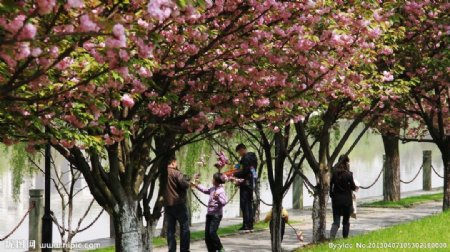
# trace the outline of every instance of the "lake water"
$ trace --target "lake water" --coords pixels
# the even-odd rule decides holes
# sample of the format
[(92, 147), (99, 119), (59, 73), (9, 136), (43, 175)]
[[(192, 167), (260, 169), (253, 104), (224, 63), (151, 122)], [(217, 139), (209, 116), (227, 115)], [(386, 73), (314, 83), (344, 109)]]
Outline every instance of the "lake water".
[[(28, 190), (33, 188), (42, 189), (44, 185), (42, 175), (38, 174), (32, 177), (26, 177), (22, 186), (19, 201), (15, 201), (12, 196), (12, 173), (8, 170), (9, 165), (6, 158), (1, 158), (0, 163), (0, 237), (6, 235), (19, 221), (28, 209)], [(382, 167), (384, 150), (381, 137), (371, 133), (367, 133), (350, 156), (352, 170), (356, 179), (363, 187), (372, 183), (378, 175)], [(401, 169), (401, 178), (408, 181), (416, 174), (422, 163), (422, 150), (432, 150), (432, 163), (440, 175), (444, 173), (439, 151), (432, 143), (409, 143), (400, 145)], [(85, 241), (109, 236), (109, 215), (105, 212), (91, 228), (75, 236), (74, 241)], [(75, 224), (84, 212), (92, 198), (90, 192), (86, 189), (79, 194), (75, 201)], [(239, 215), (239, 202), (238, 195), (224, 208), (224, 217), (234, 217)], [(360, 190), (359, 194), (360, 198), (382, 195), (382, 177), (374, 186), (367, 190)], [(194, 205), (193, 222), (203, 222), (206, 214), (206, 208), (197, 203), (194, 198)], [(19, 240), (28, 238), (28, 218), (9, 239)], [(401, 184), (401, 192), (418, 190), (422, 189), (422, 173), (412, 184)], [(53, 189), (52, 194), (52, 209), (56, 216), (61, 217), (61, 203), (59, 195)], [(271, 202), (271, 196), (267, 182), (263, 181), (261, 187), (261, 196), (265, 202)], [(102, 209), (95, 203), (82, 227), (90, 223)], [(202, 170), (202, 180), (204, 184), (209, 185), (214, 169)], [(283, 201), (284, 208), (292, 208), (292, 189), (286, 195)], [(443, 180), (433, 173), (432, 178), (432, 187), (442, 187)], [(304, 206), (312, 206), (312, 199), (304, 187)], [(61, 169), (67, 169), (67, 162), (60, 157), (56, 157), (56, 164)], [(314, 183), (313, 173), (305, 166), (306, 176)], [(54, 226), (53, 240), (58, 243), (60, 239), (58, 231)], [(216, 160), (213, 153), (208, 161), (210, 168)], [(269, 206), (261, 204), (261, 212), (269, 211)], [(230, 197), (233, 190), (232, 185), (227, 185), (227, 190)], [(208, 196), (197, 193), (206, 203)], [(79, 189), (85, 185), (84, 181), (77, 185)], [(5, 251), (4, 246), (0, 243), (0, 251)]]

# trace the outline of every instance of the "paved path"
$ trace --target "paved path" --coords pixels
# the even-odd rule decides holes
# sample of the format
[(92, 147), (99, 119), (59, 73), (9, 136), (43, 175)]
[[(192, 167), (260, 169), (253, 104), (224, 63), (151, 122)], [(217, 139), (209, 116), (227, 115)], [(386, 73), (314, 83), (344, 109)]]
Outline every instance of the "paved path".
[[(351, 219), (351, 231), (350, 235), (358, 234), (417, 219), (440, 212), (443, 203), (439, 202), (430, 202), (418, 205), (411, 208), (396, 209), (380, 208), (358, 208), (358, 219)], [(270, 235), (268, 230), (247, 234), (239, 234), (220, 238), (227, 252), (236, 251), (243, 252), (270, 251)], [(286, 226), (286, 232), (282, 246), (284, 250), (290, 251), (303, 245), (310, 243), (312, 240), (312, 230), (311, 209), (303, 210), (289, 210), (290, 219), (296, 222), (293, 226), (298, 230), (303, 230), (305, 242), (299, 243), (294, 232), (289, 226)], [(204, 240), (191, 242), (191, 251), (196, 252), (201, 252), (206, 251)], [(417, 191), (402, 193), (402, 197), (435, 193), (443, 191), (439, 188), (428, 192), (422, 191)], [(222, 221), (221, 227), (242, 223), (242, 218), (227, 218)], [(91, 241), (88, 242), (100, 242), (102, 247), (114, 246), (114, 239), (105, 238)], [(204, 223), (196, 223), (191, 227), (191, 231), (204, 230)], [(368, 202), (381, 199), (381, 197), (372, 197), (359, 200), (359, 203)], [(327, 216), (327, 228), (332, 220), (331, 210), (329, 208)], [(155, 252), (167, 252), (167, 247), (155, 248)], [(337, 237), (342, 237), (340, 232)]]
[[(428, 202), (411, 208), (401, 209), (369, 208), (359, 208), (358, 219), (351, 219), (351, 235), (362, 233), (418, 219), (437, 213), (441, 211), (441, 202)], [(229, 236), (221, 238), (224, 247), (227, 252), (238, 252), (271, 251), (270, 246), (270, 235), (268, 230), (257, 232), (250, 234)], [(310, 210), (304, 211), (295, 210), (290, 212), (290, 219), (299, 222), (293, 225), (298, 230), (303, 230), (305, 241), (301, 243), (297, 240), (296, 236), (293, 230), (287, 226), (284, 240), (282, 244), (283, 250), (291, 251), (312, 241), (312, 223)], [(191, 242), (191, 251), (198, 252), (206, 251), (204, 241)], [(167, 251), (167, 247), (163, 247), (155, 249), (156, 252)], [(327, 223), (331, 223), (331, 211), (327, 216)], [(339, 232), (338, 238), (343, 235)]]

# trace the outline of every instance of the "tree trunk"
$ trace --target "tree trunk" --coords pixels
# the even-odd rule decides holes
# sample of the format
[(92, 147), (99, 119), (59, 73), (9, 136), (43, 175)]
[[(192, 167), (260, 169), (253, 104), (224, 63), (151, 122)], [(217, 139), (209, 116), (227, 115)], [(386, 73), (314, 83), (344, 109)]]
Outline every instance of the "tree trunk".
[(282, 197), (273, 197), (272, 219), (272, 224), (271, 241), (272, 251), (275, 252), (280, 252), (282, 251), (281, 242), (281, 221), (282, 215), (281, 217), (282, 205)]
[(320, 169), (320, 173), (315, 176), (318, 182), (315, 188), (315, 191), (313, 203), (312, 217), (313, 221), (313, 242), (315, 243), (323, 241), (326, 239), (326, 217), (328, 197), (329, 185), (329, 174), (328, 170)]
[(142, 225), (143, 218), (139, 215), (137, 211), (137, 202), (125, 204), (121, 206), (116, 206), (117, 210), (113, 215), (116, 238), (115, 241), (115, 247), (116, 251), (121, 252), (140, 252), (145, 250), (143, 249), (152, 246), (146, 243), (151, 243), (151, 240), (147, 239), (143, 240), (144, 234), (144, 230), (142, 229), (143, 223)]
[(258, 223), (260, 220), (260, 180), (258, 179), (255, 185), (255, 197), (253, 203), (254, 219), (254, 223)]
[(450, 210), (450, 141), (448, 141), (449, 143), (443, 148), (445, 149), (440, 148), (441, 150), (443, 163), (444, 165), (444, 188), (443, 207), (443, 211), (445, 211)]
[(400, 165), (399, 144), (399, 140), (393, 135), (387, 134), (382, 136), (385, 152), (384, 175), (384, 189), (383, 191), (384, 201), (400, 201)]
[(153, 251), (153, 241), (152, 243), (154, 236), (157, 222), (147, 223), (147, 227), (142, 227), (144, 228), (143, 239), (145, 241), (150, 241), (148, 242), (143, 244), (144, 248), (144, 251), (149, 251), (149, 252)]

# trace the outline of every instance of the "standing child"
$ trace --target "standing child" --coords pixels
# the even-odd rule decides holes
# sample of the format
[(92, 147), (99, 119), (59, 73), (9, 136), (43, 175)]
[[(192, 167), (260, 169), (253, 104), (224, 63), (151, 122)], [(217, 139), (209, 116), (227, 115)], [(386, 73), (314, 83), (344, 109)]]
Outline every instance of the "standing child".
[(205, 241), (207, 248), (208, 252), (212, 252), (223, 251), (223, 247), (221, 243), (220, 239), (217, 233), (223, 213), (223, 207), (227, 202), (227, 198), (225, 190), (223, 184), (224, 184), (224, 180), (221, 173), (215, 173), (212, 180), (213, 186), (209, 189), (202, 185), (197, 184), (193, 184), (198, 190), (206, 194), (209, 194), (208, 208), (207, 211), (205, 229)]

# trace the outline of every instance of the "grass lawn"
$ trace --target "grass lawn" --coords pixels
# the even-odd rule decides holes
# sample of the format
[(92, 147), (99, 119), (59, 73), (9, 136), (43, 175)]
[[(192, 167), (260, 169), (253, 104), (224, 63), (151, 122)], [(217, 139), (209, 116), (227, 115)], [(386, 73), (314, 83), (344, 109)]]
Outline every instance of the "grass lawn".
[[(220, 228), (219, 227), (218, 234), (220, 236), (225, 236), (238, 233), (238, 229), (243, 225), (241, 224), (237, 224), (235, 225), (228, 226)], [(205, 236), (204, 235), (204, 231), (194, 231), (196, 232), (191, 232), (191, 241), (203, 240)], [(157, 237), (153, 239), (153, 244), (155, 247), (159, 247), (164, 246), (167, 244), (165, 238)], [(259, 231), (267, 229), (269, 227), (269, 223), (260, 222), (254, 225), (254, 231)], [(101, 252), (112, 252), (114, 251), (114, 247), (107, 247), (109, 248), (104, 248), (93, 250), (90, 251)]]
[(366, 203), (361, 204), (361, 207), (370, 207), (391, 208), (406, 208), (411, 207), (417, 204), (429, 201), (441, 201), (443, 197), (443, 193), (435, 193), (437, 194), (433, 194), (414, 196), (404, 198), (397, 202), (378, 201)]
[[(341, 239), (328, 243), (328, 242), (317, 245), (313, 245), (297, 249), (296, 251), (329, 251), (338, 250), (339, 246), (344, 251), (420, 251), (450, 251), (450, 234), (449, 230), (450, 222), (450, 211), (431, 216), (415, 221), (394, 226), (388, 228), (367, 233), (355, 236), (345, 240)], [(429, 245), (439, 247), (430, 248)]]

